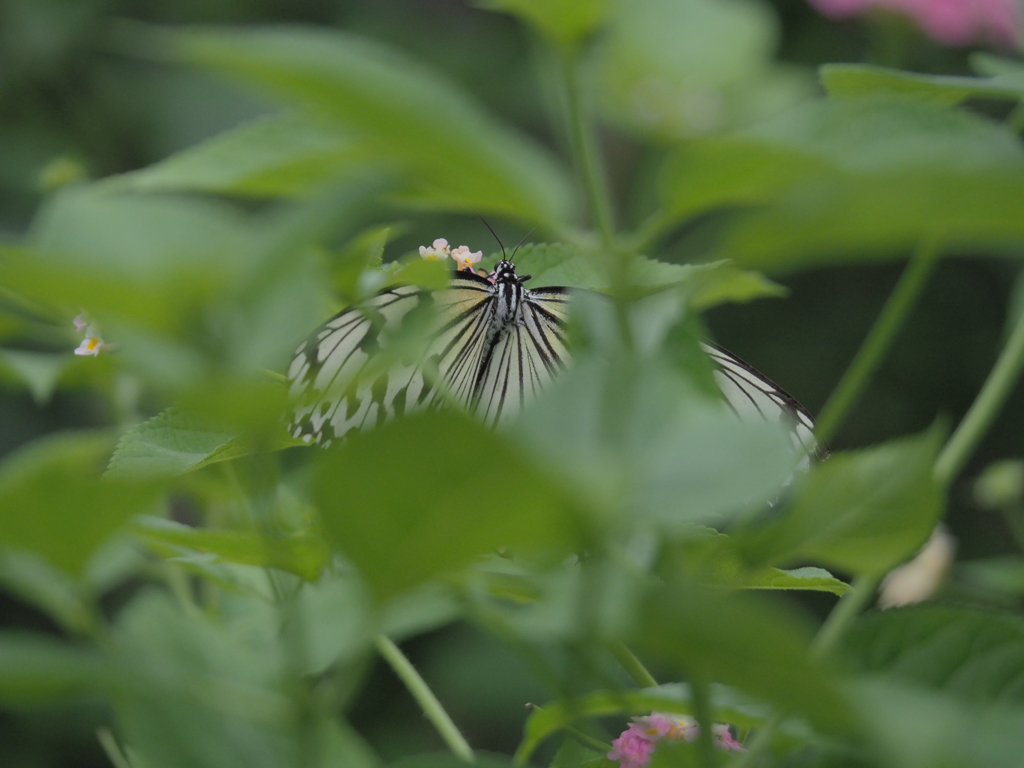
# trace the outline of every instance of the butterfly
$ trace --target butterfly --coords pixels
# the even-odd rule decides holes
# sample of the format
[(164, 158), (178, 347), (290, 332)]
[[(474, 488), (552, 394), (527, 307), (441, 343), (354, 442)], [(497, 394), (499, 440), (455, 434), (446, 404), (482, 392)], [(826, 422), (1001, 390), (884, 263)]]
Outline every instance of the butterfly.
[[(571, 295), (567, 287), (527, 288), (530, 275), (518, 275), (513, 261), (503, 258), (489, 275), (476, 274), (469, 265), (454, 272), (448, 287), (434, 291), (412, 286), (387, 288), (366, 302), (344, 309), (315, 331), (298, 348), (286, 374), (296, 406), (290, 430), (294, 438), (327, 446), (354, 430), (365, 430), (401, 414), (442, 405), (453, 398), (490, 426), (518, 412), (556, 377), (569, 361), (566, 332)], [(813, 438), (814, 419), (795, 398), (747, 363), (717, 345), (701, 343), (715, 364), (715, 377), (727, 403), (739, 418), (758, 418), (788, 423), (795, 446), (810, 455), (823, 455)], [(403, 330), (417, 323), (417, 317), (427, 317), (426, 342), (411, 353), (401, 350)]]

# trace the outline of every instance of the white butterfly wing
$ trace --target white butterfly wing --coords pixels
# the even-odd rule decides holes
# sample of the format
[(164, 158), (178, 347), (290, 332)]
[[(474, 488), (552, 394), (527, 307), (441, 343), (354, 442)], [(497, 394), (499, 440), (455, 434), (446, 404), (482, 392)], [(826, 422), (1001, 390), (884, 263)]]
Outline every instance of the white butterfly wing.
[[(503, 326), (496, 322), (495, 289), (491, 282), (470, 273), (457, 273), (448, 288), (433, 292), (409, 286), (388, 289), (360, 305), (345, 310), (322, 326), (298, 349), (287, 374), (296, 403), (291, 433), (310, 442), (327, 444), (353, 430), (367, 429), (397, 415), (442, 404), (449, 396), (491, 425), (517, 412), (552, 379), (567, 361), (564, 333), (569, 297), (563, 288), (524, 290), (521, 323)], [(417, 318), (428, 318), (425, 352), (401, 354), (406, 346), (416, 347), (416, 337), (402, 339), (402, 324), (413, 324)]]
[(795, 447), (812, 456), (823, 458), (829, 453), (827, 447), (819, 446), (814, 436), (814, 422), (812, 416), (797, 400), (759, 371), (723, 348), (707, 343), (702, 343), (702, 347), (716, 365), (715, 378), (730, 407), (740, 419), (761, 419), (773, 422), (782, 422), (790, 428)]

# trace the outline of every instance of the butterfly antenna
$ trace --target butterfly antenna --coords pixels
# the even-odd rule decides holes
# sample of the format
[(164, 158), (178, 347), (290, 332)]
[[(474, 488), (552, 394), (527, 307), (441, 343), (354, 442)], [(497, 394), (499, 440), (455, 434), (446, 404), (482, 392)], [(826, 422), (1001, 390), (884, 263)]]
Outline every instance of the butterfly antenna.
[(509, 260), (511, 261), (514, 259), (515, 255), (518, 250), (536, 229), (536, 226), (523, 237), (515, 247)]
[(501, 248), (502, 252), (502, 257), (504, 261), (505, 257), (505, 250), (503, 245), (500, 239), (496, 233), (486, 220), (481, 216), (480, 219), (485, 226), (491, 233)]

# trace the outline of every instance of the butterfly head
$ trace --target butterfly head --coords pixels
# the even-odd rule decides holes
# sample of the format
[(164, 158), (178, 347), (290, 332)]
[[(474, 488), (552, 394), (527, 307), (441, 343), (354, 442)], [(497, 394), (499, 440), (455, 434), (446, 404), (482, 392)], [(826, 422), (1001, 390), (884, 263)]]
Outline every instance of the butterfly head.
[(496, 284), (521, 284), (530, 279), (530, 275), (519, 276), (516, 271), (516, 267), (511, 261), (503, 259), (497, 263), (490, 276), (491, 281)]

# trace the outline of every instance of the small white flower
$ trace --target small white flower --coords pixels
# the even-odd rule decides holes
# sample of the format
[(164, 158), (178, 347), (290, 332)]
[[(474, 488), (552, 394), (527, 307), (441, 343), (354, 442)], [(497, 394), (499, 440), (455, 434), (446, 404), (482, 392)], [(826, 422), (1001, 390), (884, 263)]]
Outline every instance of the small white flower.
[(443, 238), (439, 238), (434, 240), (431, 247), (419, 246), (419, 253), (424, 259), (433, 260), (441, 260), (446, 259), (452, 254), (447, 240)]
[(881, 608), (897, 607), (918, 603), (928, 599), (935, 593), (947, 575), (955, 557), (957, 540), (940, 524), (934, 530), (929, 540), (913, 559), (890, 572), (882, 582), (878, 603)]
[(481, 251), (471, 252), (467, 245), (461, 245), (451, 252), (451, 257), (456, 260), (458, 270), (473, 270), (473, 265), (481, 261), (483, 255)]
[(97, 328), (84, 313), (78, 315), (72, 320), (77, 331), (85, 336), (80, 344), (74, 351), (74, 355), (85, 356), (98, 356), (101, 351), (109, 350), (112, 346), (104, 342)]
[(78, 347), (74, 350), (74, 354), (82, 356), (92, 355), (93, 356), (98, 356), (100, 352), (108, 347), (99, 336), (86, 336)]

